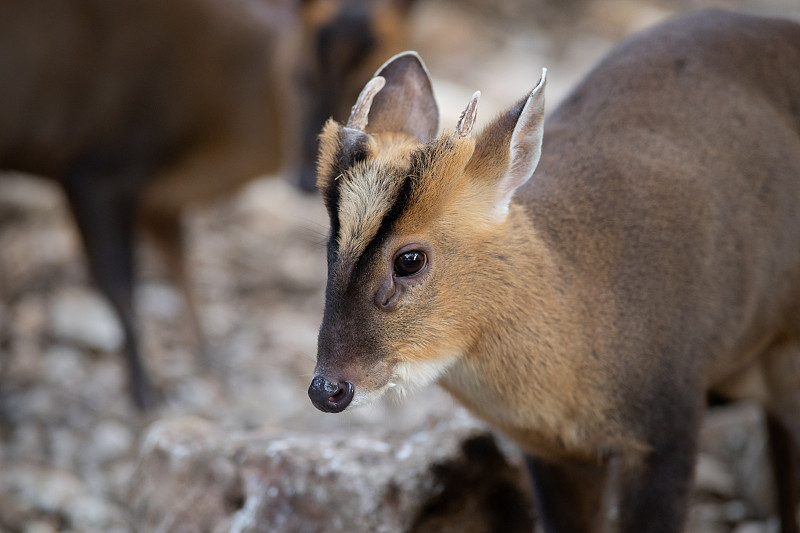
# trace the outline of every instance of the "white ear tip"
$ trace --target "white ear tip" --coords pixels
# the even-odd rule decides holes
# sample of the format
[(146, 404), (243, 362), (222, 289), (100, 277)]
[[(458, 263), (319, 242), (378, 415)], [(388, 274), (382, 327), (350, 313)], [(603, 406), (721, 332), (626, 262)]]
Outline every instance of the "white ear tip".
[(404, 57), (411, 57), (416, 58), (426, 75), (430, 78), (431, 77), (427, 67), (421, 57), (419, 53), (413, 50), (406, 50), (408, 51), (401, 52), (394, 55), (384, 62), (375, 72), (374, 77), (378, 77), (381, 72), (393, 62)]
[(539, 82), (534, 90), (535, 91), (536, 91), (542, 88), (545, 84), (546, 83), (547, 69), (546, 67), (543, 67), (541, 77)]

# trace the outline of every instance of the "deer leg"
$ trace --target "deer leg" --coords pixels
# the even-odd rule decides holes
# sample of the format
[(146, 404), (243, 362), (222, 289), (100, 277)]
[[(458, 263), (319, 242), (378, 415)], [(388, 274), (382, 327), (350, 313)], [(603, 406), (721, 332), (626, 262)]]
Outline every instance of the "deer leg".
[(211, 365), (211, 358), (199, 313), (191, 276), (186, 261), (186, 240), (180, 211), (176, 209), (145, 209), (142, 213), (142, 220), (144, 228), (151, 237), (160, 255), (164, 260), (168, 276), (176, 285), (182, 293), (186, 303), (190, 324), (195, 342), (200, 351), (202, 363), (206, 366)]
[(538, 519), (547, 533), (586, 533), (597, 531), (604, 519), (604, 496), (607, 477), (607, 466), (590, 464), (555, 464), (530, 456), (526, 456), (527, 465), (533, 481), (535, 498), (538, 512)]
[(650, 450), (635, 458), (624, 458), (620, 466), (618, 485), (619, 505), (619, 531), (625, 533), (678, 533), (683, 531), (696, 458), (699, 423), (702, 409), (684, 404), (686, 408), (681, 408), (682, 400), (675, 398), (675, 404), (660, 409), (654, 408), (654, 415), (660, 419), (649, 440)]
[(777, 490), (778, 502), (778, 509), (781, 522), (781, 533), (800, 533), (800, 527), (798, 527), (798, 509), (800, 505), (800, 492), (798, 488), (798, 471), (800, 471), (800, 461), (798, 461), (798, 448), (793, 436), (780, 419), (768, 413), (767, 418), (767, 426), (773, 471)]
[(99, 288), (105, 295), (115, 310), (124, 331), (124, 346), (131, 392), (134, 403), (142, 411), (152, 410), (157, 403), (151, 382), (140, 358), (133, 301), (134, 267), (134, 241), (136, 193), (107, 178), (93, 179), (96, 174), (85, 174), (75, 173), (62, 181), (73, 214), (83, 240), (91, 272)]
[(800, 342), (788, 341), (775, 346), (768, 351), (764, 359), (766, 375), (770, 392), (770, 401), (767, 407), (767, 426), (772, 463), (778, 498), (778, 509), (781, 522), (781, 533), (800, 533), (799, 517), (800, 503)]

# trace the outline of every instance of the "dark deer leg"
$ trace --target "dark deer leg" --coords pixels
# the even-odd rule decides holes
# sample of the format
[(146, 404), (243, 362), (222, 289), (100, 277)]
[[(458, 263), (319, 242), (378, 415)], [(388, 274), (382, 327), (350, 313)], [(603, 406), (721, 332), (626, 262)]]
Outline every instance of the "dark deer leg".
[(131, 393), (135, 404), (141, 411), (148, 411), (156, 406), (156, 398), (149, 378), (140, 358), (133, 304), (134, 262), (134, 240), (136, 201), (135, 187), (123, 187), (106, 176), (97, 180), (94, 173), (74, 173), (62, 181), (65, 191), (84, 243), (91, 271), (98, 286), (113, 306), (124, 330), (125, 350)]
[(767, 414), (767, 426), (772, 463), (778, 498), (778, 509), (781, 522), (781, 533), (800, 533), (800, 528), (798, 524), (798, 510), (800, 506), (800, 490), (798, 490), (798, 473), (800, 469), (800, 460), (798, 460), (798, 449), (793, 437), (781, 421), (773, 415)]
[(526, 456), (527, 465), (533, 481), (539, 521), (547, 533), (587, 533), (596, 531), (599, 525), (603, 523), (604, 495), (607, 477), (607, 467), (603, 465), (565, 464), (553, 464), (531, 456)]

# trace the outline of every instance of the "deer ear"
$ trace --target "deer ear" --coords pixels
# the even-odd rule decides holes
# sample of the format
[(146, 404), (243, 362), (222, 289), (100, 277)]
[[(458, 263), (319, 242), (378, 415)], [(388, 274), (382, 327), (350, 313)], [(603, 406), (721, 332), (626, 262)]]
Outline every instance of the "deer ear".
[(416, 52), (408, 51), (392, 57), (376, 72), (375, 76), (385, 78), (385, 84), (374, 97), (369, 112), (366, 131), (370, 133), (393, 132), (404, 133), (414, 137), (420, 142), (427, 142), (433, 139), (438, 131), (439, 113), (433, 94), (431, 82), (426, 68)]
[(526, 99), (522, 100), (484, 129), (476, 140), (476, 147), (470, 165), (477, 172), (483, 174), (489, 172), (497, 180), (497, 175), (491, 169), (503, 168), (496, 185), (497, 196), (495, 203), (495, 213), (500, 218), (505, 218), (511, 199), (516, 189), (528, 181), (536, 168), (541, 154), (544, 118), (546, 71), (544, 68), (539, 82)]

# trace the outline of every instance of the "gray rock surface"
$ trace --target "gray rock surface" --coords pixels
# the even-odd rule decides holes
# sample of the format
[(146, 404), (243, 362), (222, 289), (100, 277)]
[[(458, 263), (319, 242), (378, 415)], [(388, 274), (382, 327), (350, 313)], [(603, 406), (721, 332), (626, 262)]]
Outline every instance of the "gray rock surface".
[[(135, 529), (142, 531), (173, 531), (250, 533), (370, 531), (447, 532), (533, 531), (531, 488), (520, 451), (459, 408), (446, 417), (432, 417), (418, 427), (404, 431), (366, 430), (329, 434), (268, 429), (245, 432), (229, 432), (220, 425), (196, 417), (157, 421), (145, 432), (129, 498)], [(704, 428), (687, 531), (693, 533), (736, 532), (753, 533), (777, 531), (777, 520), (771, 512), (774, 502), (767, 457), (744, 446), (730, 435), (743, 432), (755, 439), (763, 439), (763, 421), (754, 405), (740, 404), (710, 410)], [(754, 478), (741, 473), (755, 470), (763, 474)]]
[(113, 352), (121, 349), (123, 338), (122, 329), (109, 303), (93, 290), (68, 289), (58, 292), (53, 298), (49, 305), (50, 309), (50, 317), (49, 328), (52, 335), (63, 341), (76, 343), (86, 348), (109, 352)]
[(529, 486), (519, 454), (507, 447), (503, 450), (491, 432), (459, 410), (454, 416), (407, 434), (359, 434), (325, 436), (274, 431), (228, 434), (208, 422), (192, 419), (156, 422), (145, 435), (131, 493), (134, 528), (143, 531), (195, 531), (243, 533), (294, 532), (338, 533), (344, 531), (373, 532), (531, 532), (533, 527)]

